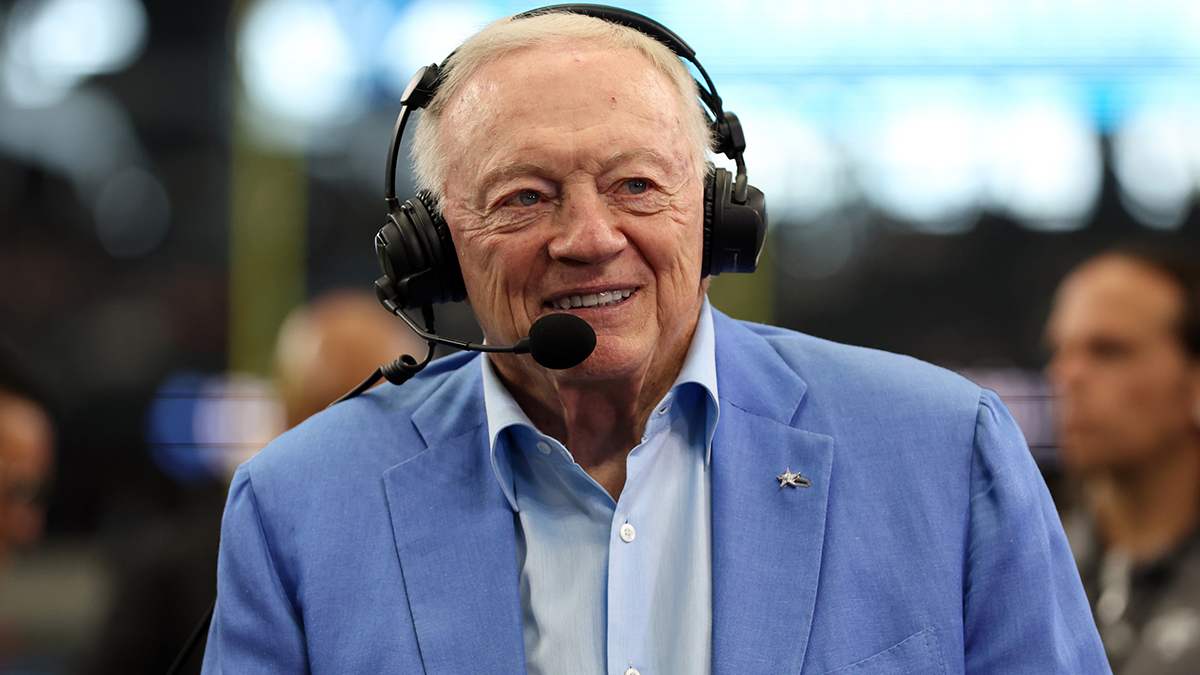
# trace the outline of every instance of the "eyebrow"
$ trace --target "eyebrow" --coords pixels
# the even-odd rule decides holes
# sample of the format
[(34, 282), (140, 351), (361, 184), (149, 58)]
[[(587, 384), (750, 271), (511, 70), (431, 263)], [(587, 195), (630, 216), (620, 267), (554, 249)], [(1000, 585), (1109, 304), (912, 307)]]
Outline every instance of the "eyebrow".
[[(518, 161), (500, 164), (487, 171), (483, 176), (480, 183), (480, 195), (487, 195), (496, 184), (517, 176), (532, 175), (546, 176), (553, 173), (548, 166), (536, 162)], [(615, 152), (602, 161), (602, 170), (608, 170), (620, 164), (644, 159), (648, 160), (664, 170), (670, 170), (672, 164), (662, 153), (651, 147), (645, 146), (637, 148)]]
[(650, 147), (641, 147), (629, 150), (617, 152), (609, 156), (604, 163), (604, 167), (609, 168), (625, 162), (647, 159), (660, 166), (660, 168), (669, 169), (672, 163), (661, 153), (655, 149)]
[(486, 172), (480, 182), (480, 195), (487, 195), (496, 184), (516, 176), (529, 175), (545, 175), (551, 172), (545, 165), (534, 162), (509, 162), (497, 166)]

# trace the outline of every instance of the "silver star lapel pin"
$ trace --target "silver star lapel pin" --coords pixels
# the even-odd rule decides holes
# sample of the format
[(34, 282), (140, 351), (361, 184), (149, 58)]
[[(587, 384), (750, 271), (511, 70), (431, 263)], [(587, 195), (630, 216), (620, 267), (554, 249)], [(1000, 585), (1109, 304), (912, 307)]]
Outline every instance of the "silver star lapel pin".
[(793, 474), (788, 467), (782, 475), (776, 476), (780, 483), (780, 487), (789, 486), (794, 488), (799, 487), (807, 488), (811, 486), (811, 480), (803, 478), (799, 472)]

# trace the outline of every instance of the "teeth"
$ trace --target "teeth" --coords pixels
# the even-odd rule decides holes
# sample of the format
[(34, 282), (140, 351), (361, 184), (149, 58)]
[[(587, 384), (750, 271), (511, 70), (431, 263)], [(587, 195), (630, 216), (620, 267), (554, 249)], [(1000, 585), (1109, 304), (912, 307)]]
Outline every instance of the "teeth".
[(618, 304), (630, 296), (634, 290), (630, 289), (595, 294), (575, 295), (564, 297), (554, 301), (552, 305), (559, 309), (567, 310), (572, 308), (587, 307), (597, 307)]

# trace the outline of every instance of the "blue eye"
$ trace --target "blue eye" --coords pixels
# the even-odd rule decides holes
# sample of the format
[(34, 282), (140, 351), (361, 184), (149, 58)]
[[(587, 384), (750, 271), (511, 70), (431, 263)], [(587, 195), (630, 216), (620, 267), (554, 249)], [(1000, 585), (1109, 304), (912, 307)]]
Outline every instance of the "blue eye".
[(642, 194), (648, 189), (649, 185), (648, 181), (645, 179), (635, 178), (630, 180), (625, 183), (626, 188), (630, 194)]
[(531, 190), (526, 190), (519, 193), (517, 197), (519, 203), (523, 206), (532, 206), (537, 204), (540, 200), (539, 194)]

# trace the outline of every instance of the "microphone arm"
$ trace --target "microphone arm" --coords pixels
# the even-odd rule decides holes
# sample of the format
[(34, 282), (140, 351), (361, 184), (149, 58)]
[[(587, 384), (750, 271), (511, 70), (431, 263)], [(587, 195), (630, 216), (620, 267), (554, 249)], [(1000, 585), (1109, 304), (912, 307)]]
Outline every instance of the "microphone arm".
[(522, 337), (515, 344), (508, 346), (480, 344), (457, 339), (444, 337), (432, 332), (433, 320), (432, 306), (426, 305), (421, 308), (428, 330), (423, 330), (393, 301), (389, 299), (382, 302), (391, 313), (403, 320), (416, 334), (430, 344), (440, 344), (462, 350), (479, 352), (524, 354), (530, 352), (530, 346), (529, 337)]
[(481, 352), (526, 354), (531, 350), (529, 337), (522, 337), (514, 345), (508, 346), (480, 344), (437, 335), (434, 328), (434, 316), (432, 306), (424, 305), (421, 309), (426, 326), (423, 330), (392, 299), (382, 299), (383, 306), (393, 314), (403, 320), (405, 324), (430, 346), (424, 361), (419, 363), (410, 355), (404, 354), (394, 361), (377, 368), (367, 379), (329, 405), (331, 406), (353, 398), (368, 390), (380, 380), (385, 378), (391, 383), (397, 385), (402, 384), (419, 372), (432, 360), (435, 345), (440, 344), (462, 350)]

